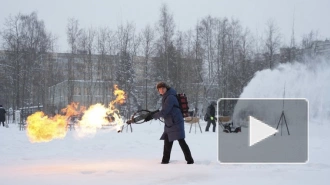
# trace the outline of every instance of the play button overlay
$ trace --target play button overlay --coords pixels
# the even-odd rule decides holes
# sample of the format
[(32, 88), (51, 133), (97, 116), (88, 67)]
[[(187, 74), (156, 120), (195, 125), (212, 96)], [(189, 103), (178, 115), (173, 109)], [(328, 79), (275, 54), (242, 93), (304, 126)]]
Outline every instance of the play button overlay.
[(218, 100), (216, 110), (218, 121), (217, 127), (218, 141), (218, 161), (223, 164), (240, 164), (244, 163), (253, 164), (305, 164), (308, 160), (308, 100), (301, 98), (297, 99), (275, 98), (270, 99), (260, 98), (253, 99), (233, 98), (223, 98)]
[(250, 125), (249, 130), (249, 138), (250, 138), (249, 142), (249, 146), (252, 146), (268, 137), (273, 135), (278, 132), (277, 130), (270, 126), (269, 126), (266, 124), (251, 116), (249, 116)]

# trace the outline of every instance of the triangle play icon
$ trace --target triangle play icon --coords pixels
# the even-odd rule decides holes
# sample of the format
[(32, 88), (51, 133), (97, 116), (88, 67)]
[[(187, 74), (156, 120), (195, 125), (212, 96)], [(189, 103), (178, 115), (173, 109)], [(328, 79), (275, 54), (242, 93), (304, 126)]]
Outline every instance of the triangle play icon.
[(252, 146), (266, 138), (278, 132), (276, 129), (266, 124), (255, 118), (251, 116), (249, 116), (249, 146)]

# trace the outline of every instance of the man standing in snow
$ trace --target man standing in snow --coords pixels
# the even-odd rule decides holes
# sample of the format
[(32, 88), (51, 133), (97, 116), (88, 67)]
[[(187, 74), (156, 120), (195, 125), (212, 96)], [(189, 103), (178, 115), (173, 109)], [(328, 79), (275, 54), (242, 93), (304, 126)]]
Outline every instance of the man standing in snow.
[(3, 127), (5, 127), (5, 115), (6, 111), (2, 106), (1, 104), (0, 107), (0, 127), (2, 122)]
[(213, 131), (214, 133), (216, 129), (215, 116), (215, 110), (216, 102), (214, 101), (212, 101), (210, 105), (207, 107), (207, 111), (205, 116), (207, 121), (207, 125), (205, 131), (206, 132), (210, 131), (209, 130), (209, 128), (212, 122), (213, 127)]
[(168, 164), (170, 160), (171, 151), (172, 149), (173, 141), (178, 140), (180, 146), (184, 154), (187, 164), (193, 164), (194, 162), (189, 148), (185, 140), (185, 136), (184, 123), (183, 116), (179, 107), (179, 103), (176, 97), (176, 91), (172, 88), (168, 86), (165, 82), (159, 82), (156, 87), (158, 91), (162, 97), (162, 109), (158, 112), (152, 115), (150, 115), (144, 120), (149, 122), (152, 118), (157, 119), (163, 116), (164, 120), (164, 131), (160, 139), (164, 141), (164, 145), (163, 156), (161, 164)]

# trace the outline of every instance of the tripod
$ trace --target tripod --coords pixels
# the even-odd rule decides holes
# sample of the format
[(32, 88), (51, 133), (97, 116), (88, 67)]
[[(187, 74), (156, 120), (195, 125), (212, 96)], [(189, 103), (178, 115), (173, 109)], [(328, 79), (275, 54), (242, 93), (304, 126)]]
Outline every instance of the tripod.
[[(127, 133), (130, 126), (130, 128), (131, 134), (133, 132), (132, 125), (130, 124), (126, 124), (126, 131)], [(122, 124), (121, 130), (117, 131), (118, 133), (121, 132), (122, 134), (125, 127), (125, 123), (123, 126)], [(127, 117), (130, 117), (128, 115), (127, 113)], [(126, 121), (128, 120), (124, 121), (124, 124)]]
[[(283, 122), (285, 122), (288, 134), (289, 135), (290, 135), (289, 130), (285, 116), (284, 111), (284, 104), (285, 90), (285, 85), (284, 85), (283, 100), (282, 108), (282, 112), (278, 123), (276, 129), (278, 130), (279, 125), (281, 122), (281, 137), (282, 135), (282, 126)], [(274, 137), (276, 134), (275, 132)]]
[[(277, 125), (276, 129), (278, 130), (279, 125), (281, 124), (281, 137), (282, 135), (282, 125), (284, 121), (287, 129), (288, 135), (290, 135), (289, 129), (287, 123), (284, 112), (284, 109), (281, 114), (281, 116)], [(275, 132), (274, 137), (276, 134)]]
[[(126, 132), (128, 132), (128, 128), (130, 127), (130, 131), (133, 132), (133, 130), (131, 124), (127, 124), (126, 128)], [(119, 133), (120, 131), (122, 134), (125, 127), (125, 125), (123, 125), (121, 129), (122, 130), (116, 131)]]

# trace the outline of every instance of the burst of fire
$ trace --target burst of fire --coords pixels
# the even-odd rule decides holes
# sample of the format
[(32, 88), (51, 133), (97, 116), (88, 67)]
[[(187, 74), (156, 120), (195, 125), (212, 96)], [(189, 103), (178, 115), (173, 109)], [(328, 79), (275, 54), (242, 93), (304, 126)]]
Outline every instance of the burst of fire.
[(116, 98), (113, 102), (112, 100), (113, 104), (119, 103), (120, 104), (124, 104), (126, 101), (126, 95), (124, 91), (119, 89), (118, 86), (119, 85), (114, 85), (114, 94), (116, 97)]
[(119, 89), (117, 85), (114, 85), (114, 94), (116, 97), (116, 99), (110, 102), (109, 105), (108, 115), (110, 115), (114, 117), (114, 122), (115, 120), (117, 132), (121, 131), (122, 127), (124, 124), (123, 120), (120, 114), (120, 112), (116, 107), (115, 105), (118, 104), (124, 104), (126, 101), (126, 95), (124, 91)]
[(82, 137), (94, 135), (97, 131), (97, 129), (102, 128), (102, 125), (104, 125), (108, 123), (108, 121), (105, 116), (107, 112), (107, 110), (103, 105), (99, 104), (95, 104), (95, 105), (90, 106), (87, 111), (85, 111), (83, 116), (82, 117), (82, 118), (78, 123), (76, 127), (77, 135), (78, 137)]
[(57, 115), (53, 117), (49, 117), (42, 112), (37, 112), (27, 118), (27, 134), (29, 137), (30, 142), (34, 143), (35, 142), (47, 142), (57, 138), (57, 139), (65, 137), (67, 132), (67, 116)]
[(126, 95), (124, 91), (119, 89), (116, 84), (114, 87), (114, 94), (116, 97), (116, 99), (110, 102), (108, 108), (100, 104), (96, 104), (91, 106), (86, 110), (86, 108), (74, 102), (69, 105), (65, 108), (60, 111), (66, 115), (56, 115), (53, 117), (49, 117), (42, 112), (37, 112), (31, 115), (27, 119), (27, 134), (31, 142), (47, 142), (56, 139), (65, 137), (67, 132), (67, 127), (73, 117), (78, 117), (82, 115), (81, 120), (77, 122), (75, 126), (78, 136), (82, 137), (88, 135), (94, 134), (100, 128), (104, 125), (109, 124), (109, 120), (106, 118), (109, 116), (113, 117), (115, 122), (117, 131), (120, 131), (124, 123), (119, 111), (116, 107), (116, 104), (122, 104), (126, 102)]
[(77, 116), (81, 114), (85, 111), (85, 107), (81, 106), (79, 109), (79, 103), (77, 103), (73, 102), (65, 108), (61, 110), (66, 115), (56, 115), (53, 117), (49, 117), (42, 112), (37, 112), (31, 115), (27, 118), (27, 134), (31, 142), (46, 142), (50, 141), (54, 139), (64, 138), (66, 136), (67, 130), (67, 125), (70, 120), (68, 119), (73, 116)]
[(69, 117), (72, 116), (78, 116), (85, 112), (86, 108), (87, 107), (81, 106), (79, 108), (79, 103), (77, 102), (73, 102), (65, 108), (64, 108), (60, 111), (65, 114), (65, 115)]

